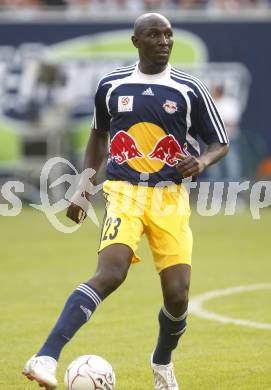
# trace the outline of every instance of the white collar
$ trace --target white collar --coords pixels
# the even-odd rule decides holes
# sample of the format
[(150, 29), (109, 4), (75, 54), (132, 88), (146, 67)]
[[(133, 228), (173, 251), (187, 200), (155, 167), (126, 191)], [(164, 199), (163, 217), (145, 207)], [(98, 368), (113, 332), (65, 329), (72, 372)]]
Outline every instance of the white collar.
[(135, 69), (135, 72), (139, 78), (140, 79), (146, 81), (151, 81), (160, 80), (165, 77), (169, 74), (171, 69), (171, 65), (169, 64), (167, 64), (167, 66), (162, 72), (154, 74), (146, 74), (141, 72), (139, 68), (139, 63), (137, 63), (137, 65)]

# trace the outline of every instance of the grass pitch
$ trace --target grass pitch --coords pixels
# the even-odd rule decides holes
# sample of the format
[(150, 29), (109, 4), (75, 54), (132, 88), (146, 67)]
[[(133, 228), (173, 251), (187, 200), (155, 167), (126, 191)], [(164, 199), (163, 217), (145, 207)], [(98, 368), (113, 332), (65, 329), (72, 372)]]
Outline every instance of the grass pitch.
[[(99, 230), (88, 220), (79, 231), (70, 235), (57, 232), (40, 212), (25, 208), (18, 217), (0, 217), (1, 240), (0, 349), (0, 389), (28, 390), (38, 388), (36, 384), (27, 381), (21, 374), (22, 367), (27, 359), (38, 349), (54, 323), (69, 293), (80, 283), (88, 278), (95, 269)], [(103, 303), (87, 325), (83, 327), (63, 351), (58, 370), (59, 388), (64, 390), (63, 379), (65, 369), (70, 361), (82, 354), (98, 354), (109, 360), (115, 369), (118, 390), (153, 390), (149, 360), (157, 335), (157, 316), (161, 303), (159, 280), (155, 272), (150, 252), (144, 239), (139, 251), (143, 262), (132, 267), (127, 280), (122, 287)], [(183, 390), (271, 390), (271, 331), (220, 323), (190, 316), (188, 329), (174, 355), (176, 373)], [(191, 221), (194, 237), (194, 249), (191, 297), (207, 291), (245, 285), (270, 282), (271, 268), (270, 256), (271, 250), (270, 230), (271, 212), (267, 209), (260, 220), (253, 220), (248, 212), (234, 217), (217, 216), (210, 218), (193, 215)], [(231, 317), (261, 322), (271, 323), (270, 301), (271, 290), (266, 289), (217, 298), (204, 304), (208, 310)]]

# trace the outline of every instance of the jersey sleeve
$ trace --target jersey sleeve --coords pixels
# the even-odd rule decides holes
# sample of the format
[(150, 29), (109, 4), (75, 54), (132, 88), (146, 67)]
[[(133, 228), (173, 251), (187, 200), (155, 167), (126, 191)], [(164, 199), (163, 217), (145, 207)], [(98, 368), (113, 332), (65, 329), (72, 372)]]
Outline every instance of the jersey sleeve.
[(196, 129), (197, 133), (203, 141), (207, 144), (218, 142), (222, 144), (227, 144), (229, 142), (226, 130), (222, 119), (218, 111), (213, 99), (210, 94), (207, 88), (204, 84), (200, 83), (198, 86), (196, 93), (197, 97), (196, 102), (196, 106), (193, 110), (194, 113), (193, 118), (194, 122), (193, 124)]
[(109, 87), (108, 85), (102, 85), (100, 84), (97, 89), (95, 96), (94, 105), (94, 113), (93, 117), (92, 128), (95, 129), (103, 131), (109, 131), (110, 127), (110, 121), (111, 117), (108, 111), (107, 103), (106, 102), (106, 98)]

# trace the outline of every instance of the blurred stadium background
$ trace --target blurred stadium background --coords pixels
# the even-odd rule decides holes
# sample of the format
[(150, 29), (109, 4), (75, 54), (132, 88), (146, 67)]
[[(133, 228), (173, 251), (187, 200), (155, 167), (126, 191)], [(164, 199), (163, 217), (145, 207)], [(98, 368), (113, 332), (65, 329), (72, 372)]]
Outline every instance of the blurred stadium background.
[(175, 29), (175, 45), (171, 59), (172, 64), (198, 76), (207, 84), (216, 100), (230, 134), (232, 144), (231, 153), (224, 165), (210, 172), (211, 179), (241, 180), (245, 178), (255, 179), (271, 176), (271, 136), (269, 116), (269, 100), (271, 57), (268, 38), (271, 32), (271, 11), (268, 0), (219, 0), (215, 1), (193, 0), (98, 1), (82, 0), (53, 1), (31, 0), (2, 0), (0, 14), (0, 178), (10, 176), (22, 180), (26, 187), (24, 196), (33, 200), (39, 195), (34, 192), (38, 186), (41, 167), (48, 158), (58, 155), (67, 158), (79, 168), (90, 127), (93, 107), (93, 99), (97, 82), (102, 75), (117, 66), (133, 63), (136, 59), (136, 53), (130, 41), (132, 23), (137, 15), (147, 10), (160, 11), (169, 17)]
[[(175, 31), (175, 45), (171, 60), (172, 64), (198, 76), (207, 84), (218, 104), (230, 133), (232, 148), (228, 162), (205, 175), (201, 180), (270, 180), (271, 172), (270, 83), (271, 55), (270, 45), (271, 27), (271, 8), (268, 0), (0, 0), (0, 189), (7, 181), (18, 180), (24, 183), (24, 191), (19, 194), (26, 206), (16, 218), (0, 216), (1, 246), (0, 302), (1, 306), (0, 389), (32, 389), (34, 384), (26, 384), (19, 374), (23, 363), (37, 348), (54, 322), (67, 294), (95, 268), (96, 249), (99, 238), (99, 231), (89, 220), (75, 235), (66, 235), (53, 228), (40, 212), (28, 207), (30, 202), (40, 203), (39, 179), (41, 170), (47, 160), (56, 156), (65, 157), (80, 170), (85, 146), (90, 128), (96, 84), (102, 75), (117, 66), (129, 64), (136, 60), (136, 54), (130, 42), (133, 21), (140, 13), (151, 10), (161, 12), (171, 20)], [(119, 390), (147, 390), (152, 388), (147, 359), (155, 339), (156, 316), (160, 303), (160, 294), (149, 251), (144, 242), (140, 250), (145, 264), (134, 267), (126, 286), (105, 303), (105, 309), (96, 314), (90, 327), (86, 327), (65, 350), (60, 368), (60, 380), (66, 366), (75, 356), (86, 353), (97, 353), (109, 359), (116, 370)], [(271, 390), (270, 330), (225, 325), (191, 316), (189, 334), (176, 354), (177, 374), (185, 389), (196, 390)], [(215, 289), (270, 282), (270, 210), (261, 211), (261, 220), (254, 221), (245, 206), (233, 217), (218, 216), (208, 219), (192, 213), (192, 226), (195, 238), (192, 296)], [(270, 290), (265, 289), (215, 300), (207, 307), (221, 314), (270, 324)], [(53, 202), (62, 197), (68, 187), (62, 184), (50, 191)], [(52, 174), (52, 180), (70, 171), (60, 164)], [(119, 301), (124, 311), (123, 316), (118, 316)], [(0, 204), (9, 204), (0, 195)]]

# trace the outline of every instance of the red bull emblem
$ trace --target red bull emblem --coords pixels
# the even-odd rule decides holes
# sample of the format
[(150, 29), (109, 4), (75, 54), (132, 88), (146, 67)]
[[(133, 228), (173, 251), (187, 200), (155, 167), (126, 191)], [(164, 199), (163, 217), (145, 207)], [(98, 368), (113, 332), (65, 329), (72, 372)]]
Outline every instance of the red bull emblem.
[(167, 100), (166, 101), (163, 105), (164, 110), (169, 114), (173, 114), (178, 110), (177, 105), (177, 103), (173, 101)]
[(139, 149), (134, 138), (126, 132), (122, 130), (119, 130), (112, 139), (110, 145), (110, 155), (111, 161), (115, 160), (116, 163), (120, 165), (129, 160), (139, 157), (143, 157), (143, 155)]
[(187, 144), (185, 143), (182, 148), (176, 139), (173, 135), (167, 135), (159, 139), (152, 151), (148, 156), (148, 157), (152, 159), (156, 159), (164, 162), (170, 166), (175, 166), (178, 162), (179, 161), (177, 156), (178, 154), (182, 154), (189, 155), (189, 152), (187, 150)]

